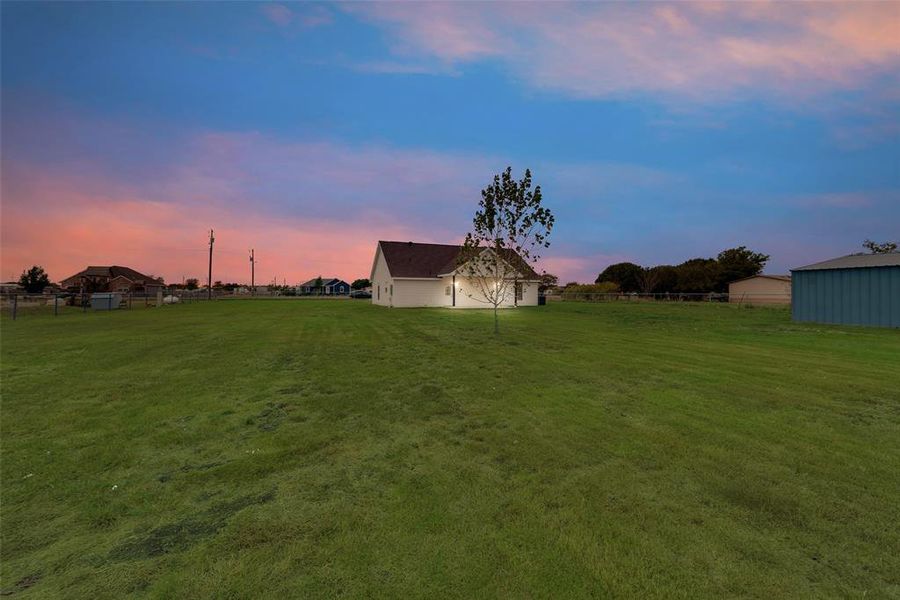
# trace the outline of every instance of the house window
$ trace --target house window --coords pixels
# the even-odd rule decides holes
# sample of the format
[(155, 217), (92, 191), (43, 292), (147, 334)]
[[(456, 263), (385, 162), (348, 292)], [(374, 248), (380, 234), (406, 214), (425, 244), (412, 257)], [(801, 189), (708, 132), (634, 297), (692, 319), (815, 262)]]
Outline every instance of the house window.
[(390, 294), (392, 297), (393, 293), (393, 284), (390, 284)]
[(381, 286), (378, 286), (377, 289), (377, 299), (380, 300), (380, 296)]
[(448, 284), (445, 288), (445, 294), (446, 296), (450, 296), (451, 294), (451, 286), (449, 285)]
[(515, 297), (517, 301), (519, 301), (523, 300), (523, 284), (521, 283), (516, 283), (515, 286)]

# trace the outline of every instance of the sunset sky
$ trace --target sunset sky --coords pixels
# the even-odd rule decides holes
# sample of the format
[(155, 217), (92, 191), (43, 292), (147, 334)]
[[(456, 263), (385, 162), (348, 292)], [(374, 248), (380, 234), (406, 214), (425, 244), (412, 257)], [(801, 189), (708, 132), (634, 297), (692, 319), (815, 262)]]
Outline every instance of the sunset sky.
[(377, 239), (458, 242), (467, 231), (483, 186), (509, 164), (518, 172), (530, 167), (557, 219), (551, 246), (539, 266), (567, 280), (591, 281), (609, 263), (630, 260), (647, 265), (711, 256), (728, 246), (745, 245), (772, 256), (769, 273), (861, 250), (861, 241), (900, 238), (900, 3), (703, 3), (515, 4), (13, 3), (2, 3), (2, 279), (14, 279), (31, 264), (44, 265), (54, 282), (91, 265), (121, 264), (174, 281), (205, 276), (208, 229), (216, 229), (215, 280), (249, 282), (248, 247), (257, 249), (257, 281), (299, 282), (315, 276), (367, 277)]

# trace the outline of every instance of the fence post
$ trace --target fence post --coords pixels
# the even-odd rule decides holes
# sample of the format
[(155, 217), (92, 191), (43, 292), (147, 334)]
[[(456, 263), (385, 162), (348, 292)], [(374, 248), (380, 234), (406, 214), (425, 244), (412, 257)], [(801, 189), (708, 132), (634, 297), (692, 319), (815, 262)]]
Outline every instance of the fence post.
[(59, 296), (56, 294), (54, 294), (54, 316), (58, 316), (58, 306)]
[(11, 314), (12, 320), (16, 320), (17, 306), (17, 295), (13, 294), (11, 301)]

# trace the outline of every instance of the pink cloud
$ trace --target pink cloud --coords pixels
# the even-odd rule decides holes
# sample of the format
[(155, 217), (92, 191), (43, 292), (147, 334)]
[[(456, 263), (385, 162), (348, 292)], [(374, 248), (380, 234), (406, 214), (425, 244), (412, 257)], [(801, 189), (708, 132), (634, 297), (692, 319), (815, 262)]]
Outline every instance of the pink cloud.
[(470, 60), (500, 53), (508, 46), (502, 35), (484, 17), (484, 5), (477, 3), (462, 3), (434, 2), (414, 4), (384, 2), (386, 3), (343, 4), (343, 10), (366, 17), (372, 18), (387, 25), (391, 34), (389, 41), (399, 54), (408, 54), (423, 50), (444, 61)]
[(294, 15), (293, 11), (289, 8), (281, 4), (267, 4), (262, 7), (262, 12), (269, 20), (275, 24), (283, 27), (288, 25), (292, 22)]
[(262, 13), (269, 21), (282, 28), (286, 28), (292, 25), (297, 24), (306, 27), (315, 27), (330, 24), (332, 20), (331, 14), (324, 7), (318, 6), (302, 5), (299, 11), (285, 5), (272, 3), (273, 4), (265, 4), (261, 9)]
[(874, 76), (895, 73), (900, 64), (900, 4), (889, 2), (815, 3), (724, 2), (720, 3), (611, 3), (493, 4), (437, 2), (412, 6), (374, 3), (354, 7), (354, 11), (388, 28), (397, 54), (431, 56), (445, 63), (462, 63), (489, 58), (501, 60), (530, 85), (582, 97), (608, 97), (638, 92), (663, 92), (673, 97), (709, 100), (743, 91), (795, 98), (828, 91), (855, 88)]

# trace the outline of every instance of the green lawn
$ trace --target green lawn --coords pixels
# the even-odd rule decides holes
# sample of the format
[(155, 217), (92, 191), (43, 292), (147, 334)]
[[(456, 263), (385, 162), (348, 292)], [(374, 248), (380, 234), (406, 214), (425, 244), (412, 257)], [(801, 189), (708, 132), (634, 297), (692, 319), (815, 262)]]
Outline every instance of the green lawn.
[(18, 597), (115, 598), (130, 594), (158, 597), (598, 597), (900, 598), (900, 331), (791, 324), (787, 310), (700, 304), (556, 304), (501, 313), (501, 336), (493, 337), (490, 312), (376, 308), (364, 302), (244, 300), (106, 313), (29, 314), (2, 322), (2, 574), (1, 589)]

